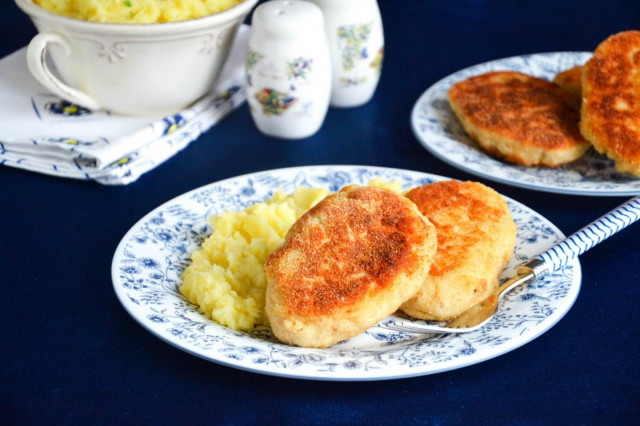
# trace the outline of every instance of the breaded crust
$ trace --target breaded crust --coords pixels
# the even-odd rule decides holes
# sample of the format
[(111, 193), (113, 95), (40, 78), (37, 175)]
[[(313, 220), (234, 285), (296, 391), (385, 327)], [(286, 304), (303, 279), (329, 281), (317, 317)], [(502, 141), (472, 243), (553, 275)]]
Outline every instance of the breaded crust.
[(490, 154), (509, 162), (526, 166), (541, 166), (556, 167), (575, 160), (583, 155), (590, 146), (581, 136), (578, 125), (579, 119), (579, 106), (571, 96), (557, 85), (543, 79), (512, 71), (495, 71), (469, 78), (454, 84), (447, 93), (451, 107), (468, 135)]
[(517, 228), (506, 202), (495, 190), (476, 182), (461, 182), (453, 180), (438, 182), (413, 189), (406, 195), (435, 226), (438, 237), (438, 248), (429, 274), (418, 293), (402, 305), (401, 310), (415, 318), (442, 321), (452, 319), (473, 305), (483, 300), (497, 287), (499, 275), (514, 252)]
[(580, 127), (585, 138), (591, 142), (596, 150), (614, 160), (616, 170), (640, 176), (640, 31), (626, 31), (609, 37), (598, 46), (592, 57), (585, 65), (582, 82), (583, 98)]
[(571, 95), (577, 103), (578, 105), (581, 104), (582, 98), (582, 82), (581, 84), (583, 67), (582, 65), (578, 65), (561, 72), (555, 76), (553, 82), (557, 84)]
[(418, 210), (413, 203), (401, 195), (388, 190), (371, 187), (350, 187), (345, 190), (327, 197), (299, 219), (288, 232), (284, 244), (269, 257), (265, 266), (267, 276), (266, 311), (274, 335), (283, 342), (304, 347), (325, 347), (359, 334), (393, 312), (419, 289), (428, 273), (436, 248), (437, 239), (434, 227)]

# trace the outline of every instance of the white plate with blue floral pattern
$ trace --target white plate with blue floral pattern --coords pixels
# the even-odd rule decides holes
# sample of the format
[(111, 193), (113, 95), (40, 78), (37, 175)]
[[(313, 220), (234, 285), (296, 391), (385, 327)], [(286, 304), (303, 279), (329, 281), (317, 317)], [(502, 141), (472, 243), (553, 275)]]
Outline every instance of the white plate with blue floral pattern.
[[(494, 318), (480, 330), (471, 333), (443, 335), (412, 335), (390, 330), (383, 324), (401, 319), (392, 315), (358, 336), (325, 349), (311, 349), (288, 346), (277, 341), (268, 327), (258, 328), (251, 333), (233, 331), (206, 318), (179, 293), (180, 275), (189, 262), (189, 256), (210, 233), (206, 218), (226, 210), (240, 210), (270, 197), (278, 187), (291, 194), (297, 186), (324, 187), (334, 192), (347, 184), (366, 184), (375, 177), (390, 181), (400, 181), (406, 189), (446, 178), (414, 171), (360, 166), (314, 166), (260, 172), (228, 179), (199, 188), (171, 200), (146, 215), (124, 236), (115, 253), (112, 265), (112, 276), (115, 292), (123, 306), (135, 320), (157, 337), (193, 355), (228, 366), (258, 373), (304, 379), (355, 381), (389, 379), (431, 374), (471, 365), (496, 357), (529, 342), (547, 331), (567, 313), (578, 295), (581, 281), (581, 268), (577, 259), (561, 271), (525, 288), (516, 289), (507, 295)], [(519, 229), (515, 254), (503, 274), (505, 278), (513, 274), (517, 266), (565, 237), (550, 221), (523, 205), (506, 198)]]
[(631, 175), (618, 173), (615, 169), (613, 161), (591, 149), (581, 159), (557, 169), (541, 167), (526, 167), (509, 164), (496, 159), (485, 153), (465, 132), (450, 107), (447, 98), (447, 92), (454, 83), (479, 74), (497, 70), (512, 70), (551, 80), (559, 72), (584, 63), (592, 56), (590, 52), (558, 52), (520, 56), (497, 60), (470, 67), (457, 72), (437, 82), (424, 92), (417, 101), (412, 111), (411, 120), (413, 131), (420, 143), (433, 155), (451, 165), (472, 174), (488, 179), (506, 184), (535, 190), (576, 195), (605, 196), (626, 196), (640, 194), (640, 178)]

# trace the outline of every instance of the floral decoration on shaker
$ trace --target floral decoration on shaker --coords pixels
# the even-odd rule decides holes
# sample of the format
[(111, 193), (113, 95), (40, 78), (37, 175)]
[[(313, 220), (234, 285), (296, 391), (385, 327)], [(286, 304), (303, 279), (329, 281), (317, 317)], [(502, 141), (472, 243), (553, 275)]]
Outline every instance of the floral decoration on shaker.
[(366, 43), (369, 39), (371, 32), (372, 22), (366, 24), (346, 25), (338, 28), (338, 41), (339, 47), (342, 53), (342, 65), (344, 70), (348, 71), (353, 69), (358, 61), (367, 59), (369, 55), (367, 49)]
[(370, 67), (374, 69), (376, 72), (379, 77), (381, 73), (382, 64), (384, 53), (384, 47), (380, 47), (376, 55), (370, 64)]
[(252, 71), (254, 70), (255, 66), (259, 63), (264, 59), (264, 55), (249, 48), (247, 55), (246, 64), (246, 79), (249, 86), (253, 87)]
[(268, 116), (276, 115), (280, 115), (289, 108), (296, 103), (298, 99), (288, 94), (272, 88), (263, 88), (263, 89), (255, 93), (255, 97), (259, 104), (263, 106), (262, 113)]
[(311, 58), (304, 58), (300, 57), (290, 62), (287, 62), (286, 67), (286, 74), (288, 79), (294, 79), (301, 78), (306, 80), (309, 72), (311, 71), (313, 59)]

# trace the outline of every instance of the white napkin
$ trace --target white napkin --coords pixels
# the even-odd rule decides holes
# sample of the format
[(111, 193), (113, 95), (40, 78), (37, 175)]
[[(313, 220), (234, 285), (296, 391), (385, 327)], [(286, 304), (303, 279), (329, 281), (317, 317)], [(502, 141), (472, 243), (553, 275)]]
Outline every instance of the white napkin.
[(62, 177), (94, 180), (103, 184), (116, 185), (130, 183), (170, 158), (244, 102), (246, 98), (243, 83), (249, 33), (249, 26), (241, 25), (226, 64), (211, 92), (187, 109), (168, 117), (132, 117), (112, 115), (106, 112), (95, 112), (73, 106), (47, 91), (31, 76), (26, 63), (26, 47), (0, 60), (0, 164)]

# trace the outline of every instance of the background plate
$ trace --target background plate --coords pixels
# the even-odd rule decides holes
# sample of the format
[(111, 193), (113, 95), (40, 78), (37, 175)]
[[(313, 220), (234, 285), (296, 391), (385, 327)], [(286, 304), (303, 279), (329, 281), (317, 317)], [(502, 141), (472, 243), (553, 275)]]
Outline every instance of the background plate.
[[(202, 315), (179, 293), (180, 275), (189, 262), (189, 256), (209, 234), (206, 217), (227, 210), (239, 210), (270, 197), (278, 187), (291, 194), (297, 186), (323, 187), (335, 191), (348, 184), (367, 184), (374, 176), (389, 181), (400, 181), (405, 189), (446, 178), (418, 172), (361, 166), (316, 166), (265, 171), (233, 178), (208, 185), (182, 195), (153, 210), (132, 227), (117, 247), (112, 264), (112, 278), (117, 297), (132, 317), (154, 335), (184, 351), (224, 365), (264, 374), (319, 380), (365, 380), (388, 379), (430, 374), (470, 365), (495, 357), (518, 347), (541, 335), (563, 317), (576, 299), (580, 288), (581, 270), (577, 259), (563, 270), (527, 287), (514, 290), (507, 295), (496, 316), (479, 331), (456, 335), (411, 335), (389, 330), (384, 325), (388, 318), (359, 336), (325, 349), (298, 348), (278, 343), (267, 326), (250, 333), (237, 332), (216, 324)], [(517, 266), (565, 237), (552, 223), (524, 205), (506, 198), (519, 229), (515, 254), (502, 277), (513, 275)]]
[(590, 52), (560, 52), (520, 56), (497, 60), (470, 67), (455, 73), (439, 81), (423, 93), (413, 108), (411, 119), (413, 131), (420, 143), (435, 156), (453, 166), (475, 175), (505, 184), (542, 191), (578, 195), (615, 196), (640, 195), (640, 179), (627, 174), (620, 174), (615, 170), (613, 161), (591, 149), (580, 159), (563, 167), (555, 169), (517, 166), (499, 161), (488, 155), (472, 140), (466, 134), (450, 107), (447, 98), (447, 92), (453, 83), (477, 75), (496, 70), (512, 70), (551, 80), (559, 72), (584, 63), (592, 56)]

